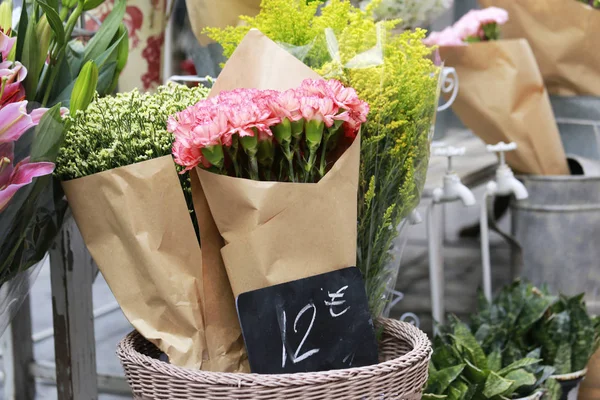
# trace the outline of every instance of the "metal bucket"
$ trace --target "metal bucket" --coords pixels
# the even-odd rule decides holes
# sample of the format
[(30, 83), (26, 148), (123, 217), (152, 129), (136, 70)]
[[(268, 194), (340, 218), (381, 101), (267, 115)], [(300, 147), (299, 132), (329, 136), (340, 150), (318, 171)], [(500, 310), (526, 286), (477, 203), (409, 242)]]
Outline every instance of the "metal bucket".
[(526, 176), (520, 177), (529, 192), (528, 200), (512, 203), (512, 223), (513, 235), (519, 243), (522, 249), (520, 264), (521, 275), (538, 285), (546, 283), (554, 290), (570, 295), (585, 292), (588, 306), (591, 312), (600, 313), (600, 162), (573, 157), (569, 160), (573, 172), (585, 173), (585, 175), (561, 176)]

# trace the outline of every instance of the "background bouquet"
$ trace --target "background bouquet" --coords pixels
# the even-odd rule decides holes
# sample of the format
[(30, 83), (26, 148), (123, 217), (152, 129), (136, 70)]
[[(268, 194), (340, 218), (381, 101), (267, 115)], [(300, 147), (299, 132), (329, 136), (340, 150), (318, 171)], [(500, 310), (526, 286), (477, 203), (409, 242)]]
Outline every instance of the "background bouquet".
[(339, 79), (345, 85), (354, 88), (360, 98), (371, 106), (371, 112), (361, 131), (361, 161), (358, 196), (357, 264), (365, 276), (371, 308), (375, 315), (381, 315), (387, 303), (389, 290), (395, 284), (399, 265), (390, 252), (401, 229), (401, 223), (418, 204), (428, 165), (429, 147), (436, 110), (439, 70), (428, 58), (432, 51), (420, 42), (425, 36), (424, 30), (408, 31), (396, 36), (392, 31), (400, 21), (376, 22), (373, 12), (382, 2), (375, 0), (364, 10), (356, 9), (348, 0), (332, 0), (321, 6), (316, 2), (273, 0), (263, 0), (260, 13), (254, 18), (242, 17), (247, 25), (220, 29), (207, 29), (209, 36), (223, 45), (226, 57), (230, 57), (246, 33), (252, 28), (258, 29), (324, 77)]
[(570, 96), (575, 95), (586, 96), (584, 95), (600, 96), (600, 54), (597, 50), (597, 39), (600, 35), (600, 13), (589, 5), (570, 0), (546, 0), (542, 8), (537, 0), (479, 0), (483, 6), (495, 6), (504, 8), (510, 13), (511, 18), (504, 28), (504, 36), (511, 39), (524, 38), (529, 42), (541, 71), (546, 86), (550, 94)]
[(513, 169), (522, 173), (549, 175), (568, 174), (566, 158), (546, 89), (531, 49), (525, 40), (499, 40), (500, 30), (509, 19), (505, 10), (492, 7), (481, 10), (472, 10), (452, 26), (440, 32), (432, 32), (424, 43), (433, 46), (438, 45), (440, 56), (447, 65), (455, 68), (461, 80), (461, 89), (453, 105), (453, 109), (465, 125), (489, 144), (504, 142), (517, 142), (517, 150), (506, 155), (507, 161)]

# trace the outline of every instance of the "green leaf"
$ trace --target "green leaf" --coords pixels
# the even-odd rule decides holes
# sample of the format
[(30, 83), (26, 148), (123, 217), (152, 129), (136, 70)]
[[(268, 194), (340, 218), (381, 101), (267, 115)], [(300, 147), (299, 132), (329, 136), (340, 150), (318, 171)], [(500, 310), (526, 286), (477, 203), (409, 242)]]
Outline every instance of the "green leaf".
[(463, 400), (469, 391), (469, 386), (464, 382), (459, 380), (455, 380), (448, 388), (448, 400)]
[(488, 399), (493, 397), (498, 396), (506, 392), (511, 386), (514, 382), (511, 380), (506, 379), (500, 376), (494, 372), (491, 372), (486, 381), (483, 391), (483, 395)]
[(573, 372), (584, 369), (587, 365), (594, 351), (595, 331), (593, 322), (587, 311), (582, 295), (570, 299), (569, 306), (571, 321), (571, 337), (574, 339), (572, 349), (572, 363), (571, 367)]
[(86, 0), (84, 4), (83, 10), (86, 11), (92, 10), (102, 4), (105, 0)]
[(572, 349), (570, 343), (566, 342), (562, 342), (558, 347), (557, 353), (553, 365), (556, 370), (555, 374), (565, 374), (573, 372), (571, 359), (572, 357)]
[(429, 393), (425, 393), (422, 395), (422, 399), (429, 400), (442, 400), (447, 398), (449, 396), (443, 395), (438, 395)]
[(523, 335), (530, 330), (532, 326), (542, 318), (548, 309), (556, 302), (557, 298), (554, 296), (547, 296), (535, 290), (528, 298), (524, 305), (517, 329), (517, 335)]
[(457, 321), (454, 327), (453, 337), (457, 344), (461, 346), (471, 354), (473, 358), (472, 363), (479, 368), (487, 368), (487, 359), (483, 350), (472, 333), (467, 325), (462, 322)]
[(116, 61), (117, 55), (117, 49), (119, 44), (128, 33), (125, 33), (119, 37), (112, 45), (99, 56), (95, 60), (96, 65), (100, 68), (108, 61)]
[(16, 60), (23, 62), (22, 57), (23, 52), (24, 48), (26, 35), (23, 33), (27, 32), (28, 20), (27, 7), (22, 7), (21, 12), (18, 28), (20, 34), (17, 35), (16, 50)]
[(430, 371), (427, 386), (427, 393), (443, 394), (451, 383), (455, 381), (465, 368), (465, 364), (461, 364), (456, 366), (443, 369), (436, 371)]
[(519, 369), (532, 365), (538, 364), (542, 360), (538, 359), (528, 358), (524, 358), (522, 359), (517, 361), (504, 368), (499, 371), (498, 372), (499, 375), (504, 376), (513, 371)]
[(560, 400), (562, 397), (562, 391), (560, 383), (554, 379), (549, 379), (546, 383), (545, 388), (546, 386), (546, 392), (544, 398), (544, 400)]
[(35, 130), (35, 137), (32, 144), (31, 157), (31, 162), (47, 161), (54, 162), (57, 157), (65, 135), (64, 123), (60, 114), (60, 105), (56, 105), (44, 113), (38, 125)]
[(109, 92), (112, 84), (112, 80), (116, 72), (116, 62), (111, 62), (104, 65), (100, 70), (97, 88), (97, 91), (100, 96), (104, 96), (110, 94)]
[(510, 372), (503, 377), (506, 379), (514, 381), (514, 382), (509, 389), (505, 394), (508, 395), (516, 391), (519, 387), (534, 385), (537, 380), (534, 374), (528, 372), (524, 369), (518, 369)]
[(35, 99), (40, 73), (40, 67), (38, 63), (39, 50), (40, 52), (36, 31), (36, 22), (32, 20), (28, 22), (27, 29), (25, 35), (25, 39), (22, 57), (22, 63), (28, 70), (27, 76), (25, 79), (24, 85), (27, 97), (27, 100), (31, 100)]
[(501, 369), (502, 367), (502, 356), (501, 351), (496, 349), (493, 352), (489, 354), (487, 358), (488, 364), (488, 369), (492, 371), (497, 371)]
[(113, 8), (108, 16), (103, 22), (100, 28), (88, 44), (85, 51), (82, 63), (84, 63), (90, 60), (96, 60), (107, 48), (110, 44), (122, 21), (126, 10), (126, 0), (116, 0)]
[(63, 46), (65, 42), (65, 33), (63, 24), (57, 12), (48, 4), (41, 0), (37, 0), (37, 2), (44, 11), (49, 24), (54, 34), (59, 47)]
[(448, 345), (444, 344), (440, 337), (436, 336), (434, 340), (434, 351), (432, 357), (432, 361), (435, 366), (439, 369), (441, 369), (453, 366), (459, 364), (459, 360), (454, 354), (451, 347)]
[(469, 381), (475, 383), (481, 383), (485, 382), (489, 375), (490, 371), (488, 370), (483, 370), (478, 368), (467, 360), (465, 360), (466, 364), (465, 370), (465, 374)]

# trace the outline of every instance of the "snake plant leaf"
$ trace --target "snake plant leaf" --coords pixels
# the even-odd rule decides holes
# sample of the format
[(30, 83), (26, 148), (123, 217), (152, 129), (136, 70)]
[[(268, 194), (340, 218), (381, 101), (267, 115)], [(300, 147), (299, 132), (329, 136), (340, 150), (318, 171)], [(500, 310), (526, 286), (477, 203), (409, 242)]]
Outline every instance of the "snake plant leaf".
[(487, 359), (483, 350), (468, 326), (464, 323), (459, 321), (454, 324), (454, 331), (452, 336), (456, 342), (456, 344), (464, 348), (464, 350), (468, 351), (472, 358), (471, 362), (478, 368), (487, 368)]
[(556, 356), (553, 365), (556, 370), (556, 374), (566, 374), (574, 371), (572, 368), (572, 348), (570, 342), (561, 342), (558, 348)]
[(519, 345), (512, 340), (510, 340), (505, 346), (503, 353), (503, 365), (509, 365), (520, 360), (524, 358), (524, 354)]
[(435, 350), (432, 356), (432, 362), (436, 368), (441, 369), (450, 367), (459, 364), (459, 358), (455, 354), (451, 346), (444, 344), (438, 336), (434, 341), (434, 346)]
[(448, 400), (464, 400), (468, 392), (469, 394), (469, 385), (461, 380), (455, 380), (448, 388)]
[(448, 396), (446, 395), (438, 395), (429, 393), (425, 393), (422, 395), (422, 399), (427, 400), (442, 400), (447, 399)]
[(490, 372), (490, 373), (485, 382), (484, 388), (482, 393), (485, 397), (489, 399), (502, 394), (508, 391), (514, 382), (514, 381), (504, 378), (494, 372)]
[(517, 369), (510, 372), (503, 377), (509, 380), (514, 381), (513, 383), (505, 395), (509, 395), (513, 393), (518, 389), (524, 386), (530, 386), (535, 384), (537, 380), (535, 375), (529, 372), (524, 369)]
[(467, 360), (465, 360), (466, 365), (465, 370), (465, 377), (471, 382), (478, 384), (483, 384), (489, 376), (490, 370), (484, 370), (480, 369)]
[(522, 310), (517, 329), (517, 335), (522, 335), (529, 331), (533, 325), (541, 319), (549, 308), (557, 301), (557, 297), (553, 296), (548, 296), (538, 291), (533, 291), (527, 298), (527, 299)]
[(546, 392), (544, 396), (544, 400), (560, 400), (562, 397), (562, 389), (560, 383), (554, 379), (550, 379), (546, 382), (545, 389), (546, 387)]
[(510, 372), (526, 367), (540, 363), (541, 359), (528, 358), (524, 358), (517, 361), (498, 371), (497, 373), (502, 376), (507, 376)]
[(489, 354), (487, 358), (488, 362), (487, 368), (492, 371), (497, 371), (501, 369), (502, 367), (502, 354), (500, 350), (496, 349)]
[(569, 300), (569, 308), (571, 320), (571, 336), (573, 340), (572, 353), (572, 363), (571, 367), (573, 372), (579, 371), (585, 368), (593, 354), (595, 338), (595, 331), (593, 322), (587, 311), (585, 303), (579, 295)]
[(461, 364), (459, 365), (435, 371), (430, 371), (426, 391), (430, 393), (441, 395), (445, 392), (450, 385), (458, 378), (465, 368), (465, 364)]

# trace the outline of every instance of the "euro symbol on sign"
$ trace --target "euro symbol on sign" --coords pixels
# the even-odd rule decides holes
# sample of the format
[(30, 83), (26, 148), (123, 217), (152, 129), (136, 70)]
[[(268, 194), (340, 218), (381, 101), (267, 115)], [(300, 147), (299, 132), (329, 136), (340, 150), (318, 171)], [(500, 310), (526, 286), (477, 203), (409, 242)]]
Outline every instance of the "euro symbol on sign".
[(349, 286), (344, 286), (334, 293), (328, 292), (328, 297), (329, 295), (331, 301), (324, 301), (325, 305), (329, 307), (330, 315), (334, 318), (338, 317), (346, 313), (350, 308), (350, 306), (346, 307), (342, 312), (336, 313), (333, 308), (345, 305), (346, 301), (342, 299), (345, 294), (344, 292)]

